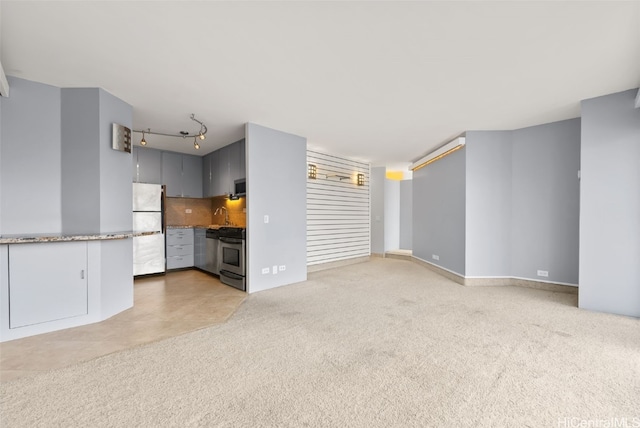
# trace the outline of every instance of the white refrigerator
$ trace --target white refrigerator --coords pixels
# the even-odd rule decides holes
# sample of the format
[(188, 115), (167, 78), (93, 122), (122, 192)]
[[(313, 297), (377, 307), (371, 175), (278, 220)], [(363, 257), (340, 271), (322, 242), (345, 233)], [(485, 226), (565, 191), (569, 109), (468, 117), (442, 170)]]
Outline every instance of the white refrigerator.
[(153, 234), (142, 236), (133, 236), (133, 268), (134, 276), (161, 273), (165, 273), (165, 233), (163, 213), (164, 190), (162, 185), (141, 183), (133, 183), (133, 233), (150, 232), (157, 232)]

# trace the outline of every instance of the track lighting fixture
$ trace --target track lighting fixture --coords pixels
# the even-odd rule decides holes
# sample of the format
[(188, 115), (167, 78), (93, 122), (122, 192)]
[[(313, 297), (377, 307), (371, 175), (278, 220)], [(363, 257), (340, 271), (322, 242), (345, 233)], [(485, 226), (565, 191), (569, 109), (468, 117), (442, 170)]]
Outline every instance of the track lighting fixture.
[(190, 119), (199, 124), (200, 124), (200, 131), (192, 133), (184, 131), (174, 134), (171, 133), (153, 132), (148, 128), (145, 130), (133, 130), (133, 132), (142, 133), (142, 138), (139, 145), (146, 146), (147, 142), (145, 139), (145, 134), (150, 135), (159, 135), (169, 137), (181, 138), (194, 137), (194, 147), (196, 150), (200, 148), (200, 146), (197, 140), (205, 140), (208, 130), (205, 124), (199, 120), (195, 118), (195, 114), (191, 114)]

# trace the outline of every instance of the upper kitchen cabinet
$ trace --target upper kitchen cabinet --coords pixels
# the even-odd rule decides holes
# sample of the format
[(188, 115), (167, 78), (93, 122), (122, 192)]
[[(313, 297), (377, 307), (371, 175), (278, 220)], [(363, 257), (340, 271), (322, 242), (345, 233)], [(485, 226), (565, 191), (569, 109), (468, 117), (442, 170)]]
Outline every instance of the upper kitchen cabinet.
[(220, 149), (219, 152), (218, 168), (219, 168), (218, 178), (217, 195), (229, 194), (233, 191), (232, 186), (233, 183), (230, 176), (231, 154), (232, 149), (231, 148), (231, 144)]
[(162, 184), (162, 151), (153, 149), (134, 146), (132, 152), (133, 156), (134, 182), (154, 184)]
[(244, 140), (241, 140), (228, 146), (229, 178), (230, 182), (229, 185), (231, 194), (234, 192), (234, 183), (236, 179), (245, 178), (243, 173), (241, 177), (240, 164), (244, 163), (242, 157), (241, 149), (244, 145)]
[(211, 153), (204, 158), (203, 175), (203, 179), (204, 195), (208, 197), (218, 196), (234, 192), (234, 181), (238, 179), (245, 178), (245, 140), (243, 139), (230, 145), (224, 147)]
[(171, 197), (182, 197), (201, 198), (203, 194), (202, 178), (203, 172), (202, 158), (192, 155), (186, 155), (169, 152), (162, 152), (162, 182), (166, 187), (166, 196)]
[(162, 152), (162, 182), (166, 187), (166, 196), (171, 197), (182, 197), (182, 155), (180, 154), (168, 152)]
[(200, 198), (203, 197), (203, 185), (202, 181), (203, 171), (203, 160), (201, 157), (193, 155), (182, 155), (182, 197)]
[(216, 195), (213, 192), (212, 182), (214, 171), (213, 165), (215, 152), (213, 152), (203, 157), (203, 172), (202, 176), (203, 196), (206, 197), (211, 197)]
[(240, 153), (238, 169), (238, 175), (237, 179), (245, 179), (246, 177), (246, 148), (245, 139), (243, 139), (238, 142), (234, 144), (238, 144)]

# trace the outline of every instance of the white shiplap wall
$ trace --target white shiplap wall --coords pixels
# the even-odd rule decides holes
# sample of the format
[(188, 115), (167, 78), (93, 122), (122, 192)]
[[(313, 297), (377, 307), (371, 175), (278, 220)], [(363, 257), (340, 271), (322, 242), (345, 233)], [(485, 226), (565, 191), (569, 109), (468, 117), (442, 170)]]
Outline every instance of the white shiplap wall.
[[(370, 219), (369, 164), (318, 152), (307, 150), (307, 162), (317, 166), (317, 179), (307, 179), (307, 265), (314, 265), (370, 255)], [(365, 175), (364, 186), (357, 186), (356, 179), (358, 172)], [(341, 180), (336, 177), (327, 177), (327, 175), (349, 176), (349, 179)]]

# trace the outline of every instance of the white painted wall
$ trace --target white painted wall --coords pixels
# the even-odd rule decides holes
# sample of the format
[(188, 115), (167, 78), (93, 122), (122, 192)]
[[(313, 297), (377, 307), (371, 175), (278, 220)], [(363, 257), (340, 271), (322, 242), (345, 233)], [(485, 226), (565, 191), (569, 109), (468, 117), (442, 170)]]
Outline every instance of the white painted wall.
[(371, 167), (370, 181), (371, 221), (371, 254), (383, 255), (385, 250), (384, 238), (385, 216), (385, 191), (386, 167)]
[[(329, 154), (307, 150), (307, 163), (315, 165), (317, 169), (317, 179), (307, 178), (307, 265), (314, 265), (370, 255), (370, 241), (369, 164)], [(357, 186), (357, 173), (365, 174), (364, 186)], [(350, 178), (341, 180), (337, 177), (326, 177), (336, 175)]]
[(406, 179), (401, 181), (400, 182), (400, 236), (399, 243), (400, 249), (408, 250), (412, 250), (412, 220), (413, 200), (412, 179)]
[(385, 179), (384, 208), (384, 246), (385, 252), (400, 249), (400, 181), (396, 180)]

